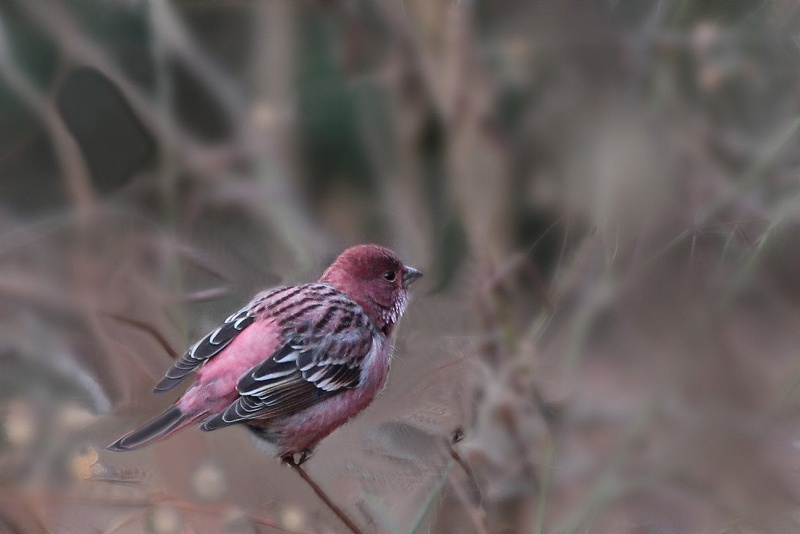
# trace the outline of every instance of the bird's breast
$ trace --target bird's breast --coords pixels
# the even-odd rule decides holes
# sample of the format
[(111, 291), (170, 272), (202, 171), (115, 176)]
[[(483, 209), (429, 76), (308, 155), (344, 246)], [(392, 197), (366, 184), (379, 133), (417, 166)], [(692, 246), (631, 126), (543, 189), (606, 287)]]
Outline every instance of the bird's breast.
[(369, 406), (384, 386), (388, 375), (391, 350), (391, 346), (387, 339), (380, 335), (375, 338), (373, 347), (363, 365), (362, 379), (359, 385), (323, 401), (307, 409), (277, 421), (270, 421), (269, 430), (281, 455), (298, 452), (312, 448), (325, 437)]

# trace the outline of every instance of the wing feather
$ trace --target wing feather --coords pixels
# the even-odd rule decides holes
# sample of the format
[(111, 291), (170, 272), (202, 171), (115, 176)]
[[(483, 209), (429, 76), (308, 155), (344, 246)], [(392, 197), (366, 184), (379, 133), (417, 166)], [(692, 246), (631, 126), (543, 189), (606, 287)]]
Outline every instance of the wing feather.
[[(363, 365), (377, 345), (375, 338), (376, 332), (362, 325), (370, 325), (369, 321), (357, 321), (352, 315), (364, 313), (356, 303), (346, 306), (340, 306), (333, 313), (329, 313), (330, 308), (317, 316), (317, 320), (312, 326), (297, 324), (287, 330), (290, 334), (298, 330), (311, 331), (313, 335), (294, 335), (270, 358), (256, 366), (239, 380), (237, 387), (240, 397), (221, 413), (206, 420), (202, 426), (203, 430), (212, 430), (232, 424), (246, 422), (253, 419), (267, 419), (290, 415), (356, 386), (360, 383)], [(343, 319), (348, 326), (340, 327)]]
[(292, 285), (271, 290), (258, 296), (248, 305), (229, 316), (221, 325), (199, 340), (169, 369), (162, 380), (155, 386), (154, 391), (158, 393), (167, 391), (175, 387), (194, 371), (206, 362), (221, 352), (246, 328), (256, 320), (259, 305), (266, 302), (273, 306), (277, 303), (284, 303), (286, 298), (294, 294)]

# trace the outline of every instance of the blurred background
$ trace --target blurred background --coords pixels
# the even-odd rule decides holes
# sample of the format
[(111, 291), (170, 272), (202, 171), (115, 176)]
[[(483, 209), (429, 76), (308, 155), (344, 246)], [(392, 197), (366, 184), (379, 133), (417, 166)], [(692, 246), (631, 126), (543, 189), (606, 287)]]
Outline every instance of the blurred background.
[(395, 248), (406, 262), (425, 271), (400, 329), (388, 387), (368, 411), (324, 441), (305, 467), (366, 533), (700, 534), (800, 532), (800, 4), (793, 0), (491, 1), (405, 0), (291, 1), (4, 0), (0, 5), (0, 532), (24, 533), (343, 532), (344, 527), (291, 471), (257, 450), (241, 427), (207, 434), (192, 429), (148, 449), (122, 456), (103, 449), (122, 432), (161, 412), (175, 397), (151, 395), (151, 388), (177, 354), (266, 286), (314, 280), (339, 252), (353, 243), (376, 242)]

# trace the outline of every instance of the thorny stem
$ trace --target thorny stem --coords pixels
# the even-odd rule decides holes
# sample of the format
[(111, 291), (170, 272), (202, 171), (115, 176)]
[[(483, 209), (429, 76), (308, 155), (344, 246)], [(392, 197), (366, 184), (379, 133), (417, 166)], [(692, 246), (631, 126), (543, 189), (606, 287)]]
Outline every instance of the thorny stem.
[(363, 534), (359, 528), (347, 515), (342, 509), (331, 500), (325, 492), (305, 471), (299, 464), (292, 462), (285, 462), (294, 469), (303, 480), (338, 518), (344, 523), (353, 534)]

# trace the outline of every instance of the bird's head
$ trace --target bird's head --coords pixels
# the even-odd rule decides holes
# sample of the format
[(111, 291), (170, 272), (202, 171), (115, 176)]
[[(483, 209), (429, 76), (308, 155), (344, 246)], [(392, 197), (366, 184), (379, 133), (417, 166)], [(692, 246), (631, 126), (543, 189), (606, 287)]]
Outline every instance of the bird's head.
[(358, 245), (345, 250), (322, 275), (320, 281), (331, 285), (348, 295), (360, 305), (375, 325), (388, 336), (393, 332), (394, 327), (404, 313), (407, 301), (409, 285), (423, 275), (419, 271), (402, 263), (394, 252), (387, 248), (376, 245)]

